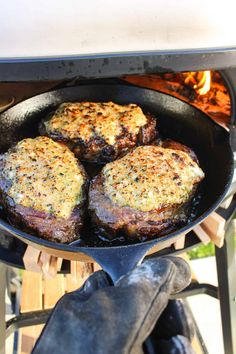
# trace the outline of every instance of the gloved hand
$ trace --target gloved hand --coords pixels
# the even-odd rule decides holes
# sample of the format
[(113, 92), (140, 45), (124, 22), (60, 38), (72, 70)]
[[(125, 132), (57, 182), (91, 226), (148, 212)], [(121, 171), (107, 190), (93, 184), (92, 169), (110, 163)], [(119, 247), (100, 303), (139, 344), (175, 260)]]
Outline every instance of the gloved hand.
[(108, 277), (104, 271), (95, 272), (85, 283), (81, 289), (65, 295), (60, 299), (52, 313), (32, 353), (36, 354), (40, 353), (75, 354), (136, 354), (143, 353), (142, 345), (151, 332), (155, 324), (168, 302), (169, 296), (185, 288), (190, 283), (191, 275), (188, 264), (180, 258), (174, 257), (167, 257), (163, 258), (154, 258), (146, 261), (121, 278), (112, 286)]

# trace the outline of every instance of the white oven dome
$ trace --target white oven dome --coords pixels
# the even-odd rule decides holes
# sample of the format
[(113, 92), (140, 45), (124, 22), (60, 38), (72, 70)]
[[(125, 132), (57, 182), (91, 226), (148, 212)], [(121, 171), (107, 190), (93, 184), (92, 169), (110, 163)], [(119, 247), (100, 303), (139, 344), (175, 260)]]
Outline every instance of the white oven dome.
[(221, 2), (213, 0), (200, 0), (196, 1), (182, 0), (121, 0), (117, 1), (107, 0), (92, 0), (88, 1), (70, 0), (43, 0), (39, 1), (21, 0), (10, 0), (1, 2), (0, 21), (1, 38), (0, 43), (0, 59), (11, 58), (33, 58), (99, 54), (133, 52), (185, 50), (212, 48), (227, 48), (236, 46), (235, 25), (236, 2), (228, 0)]

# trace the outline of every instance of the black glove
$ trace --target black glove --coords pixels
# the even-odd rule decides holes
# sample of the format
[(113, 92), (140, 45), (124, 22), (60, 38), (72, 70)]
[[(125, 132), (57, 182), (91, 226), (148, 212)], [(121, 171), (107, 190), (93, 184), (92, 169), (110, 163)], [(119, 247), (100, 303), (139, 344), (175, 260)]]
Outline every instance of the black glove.
[(190, 283), (191, 275), (188, 264), (180, 258), (172, 257), (154, 258), (146, 261), (118, 280), (115, 285), (111, 286), (108, 276), (102, 271), (94, 273), (85, 283), (81, 289), (65, 295), (60, 299), (50, 317), (32, 353), (82, 354), (136, 354), (143, 353), (142, 344), (151, 332), (157, 320), (166, 306), (170, 295), (183, 289)]
[(193, 338), (195, 330), (195, 327), (191, 311), (185, 301), (179, 300), (170, 300), (167, 306), (162, 313), (157, 322), (152, 332), (145, 343), (145, 347), (147, 347), (148, 354), (158, 353), (159, 354), (195, 354), (190, 344)]

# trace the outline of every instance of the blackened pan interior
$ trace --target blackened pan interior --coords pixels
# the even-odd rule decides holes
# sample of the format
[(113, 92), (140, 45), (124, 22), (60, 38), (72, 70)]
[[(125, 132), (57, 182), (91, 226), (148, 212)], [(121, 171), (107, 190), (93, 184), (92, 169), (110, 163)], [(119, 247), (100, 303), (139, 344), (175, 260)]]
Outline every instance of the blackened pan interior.
[[(183, 143), (193, 149), (199, 158), (200, 164), (205, 173), (205, 178), (201, 188), (201, 199), (196, 211), (196, 218), (184, 227), (167, 235), (145, 243), (161, 242), (188, 230), (201, 221), (217, 207), (224, 197), (231, 182), (233, 173), (233, 156), (230, 145), (228, 132), (214, 122), (199, 110), (171, 96), (148, 89), (125, 85), (103, 84), (92, 84), (60, 89), (33, 97), (17, 105), (0, 115), (0, 153), (4, 152), (10, 147), (20, 140), (27, 137), (34, 137), (38, 135), (38, 125), (41, 119), (45, 117), (62, 102), (79, 101), (95, 101), (100, 102), (113, 101), (119, 104), (135, 103), (141, 106), (144, 111), (150, 113), (158, 119), (158, 129), (163, 137), (170, 138)], [(63, 249), (72, 252), (84, 247), (78, 247), (53, 243), (25, 233), (9, 225), (6, 220), (0, 219), (0, 227), (6, 231), (22, 239), (27, 239), (34, 243), (51, 248)], [(130, 247), (126, 245), (119, 247)]]

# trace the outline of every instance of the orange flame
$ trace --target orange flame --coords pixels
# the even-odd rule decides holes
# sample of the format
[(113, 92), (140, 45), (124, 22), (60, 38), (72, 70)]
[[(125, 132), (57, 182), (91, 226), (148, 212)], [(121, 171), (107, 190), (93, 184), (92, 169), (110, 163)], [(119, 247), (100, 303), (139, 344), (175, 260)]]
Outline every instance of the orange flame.
[(209, 71), (204, 71), (200, 72), (190, 72), (185, 74), (184, 77), (185, 75), (184, 83), (194, 88), (196, 92), (200, 95), (204, 95), (210, 90), (211, 84), (211, 72)]

